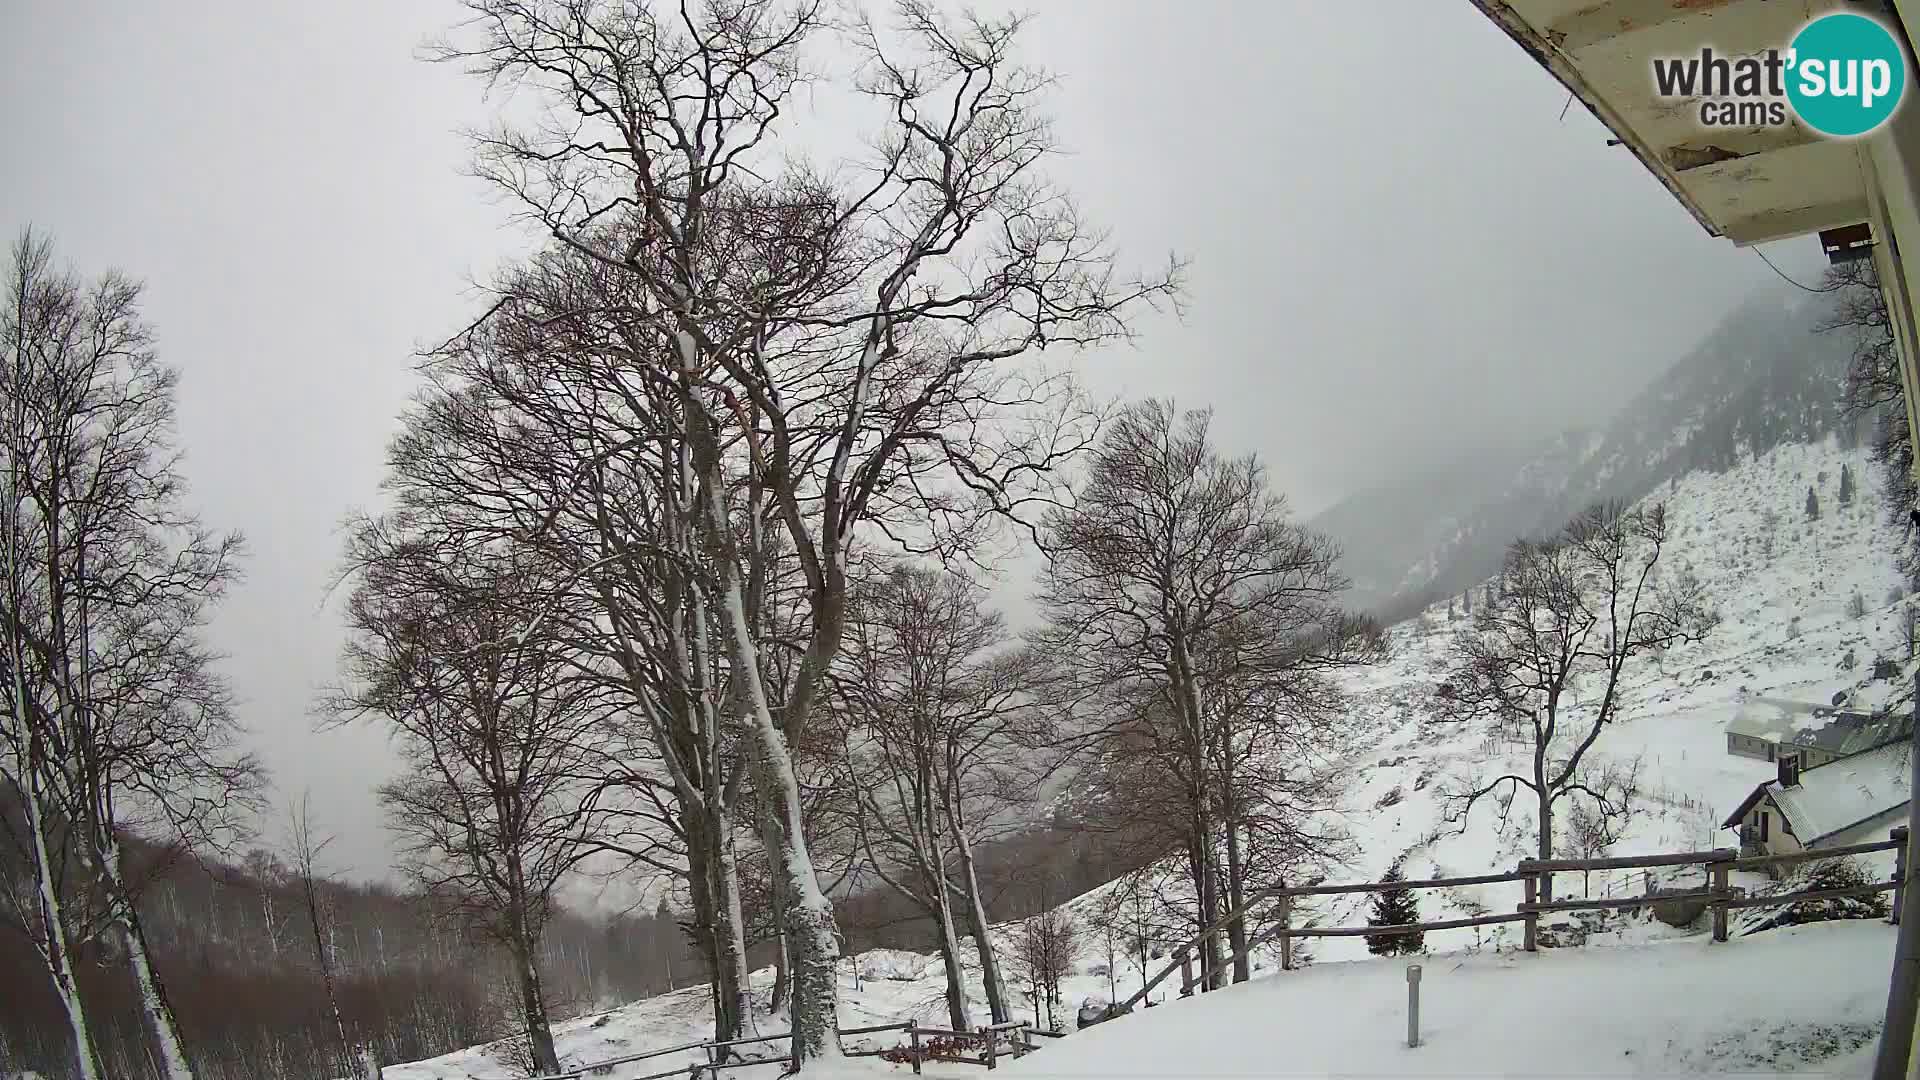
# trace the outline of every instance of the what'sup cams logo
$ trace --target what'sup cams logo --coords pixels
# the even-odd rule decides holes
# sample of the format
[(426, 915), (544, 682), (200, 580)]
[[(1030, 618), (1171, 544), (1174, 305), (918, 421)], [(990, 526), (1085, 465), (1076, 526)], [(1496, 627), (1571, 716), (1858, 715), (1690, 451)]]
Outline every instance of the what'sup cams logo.
[(1812, 20), (1798, 32), (1785, 50), (1769, 49), (1758, 55), (1729, 57), (1704, 46), (1697, 56), (1657, 58), (1652, 61), (1656, 94), (1660, 99), (1698, 101), (1698, 122), (1709, 128), (1786, 126), (1790, 115), (1817, 133), (1838, 139), (1868, 134), (1885, 122), (1902, 102), (1909, 77), (1904, 51), (1894, 33), (1874, 18), (1852, 13), (1833, 13)]

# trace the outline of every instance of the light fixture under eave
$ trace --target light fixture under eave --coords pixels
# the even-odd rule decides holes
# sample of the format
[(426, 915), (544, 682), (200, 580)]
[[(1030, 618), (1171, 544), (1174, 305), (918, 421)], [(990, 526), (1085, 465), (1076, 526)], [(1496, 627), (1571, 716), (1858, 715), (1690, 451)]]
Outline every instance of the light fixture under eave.
[(1826, 254), (1830, 264), (1836, 265), (1868, 258), (1875, 243), (1870, 223), (1862, 222), (1820, 231), (1818, 235), (1823, 250)]

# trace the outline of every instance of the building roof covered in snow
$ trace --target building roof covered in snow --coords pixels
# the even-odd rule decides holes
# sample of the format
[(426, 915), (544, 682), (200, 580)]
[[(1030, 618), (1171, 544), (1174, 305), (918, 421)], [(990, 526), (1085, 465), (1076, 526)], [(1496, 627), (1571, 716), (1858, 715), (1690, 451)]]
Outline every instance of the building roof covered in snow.
[(1769, 796), (1791, 825), (1794, 833), (1809, 848), (1825, 839), (1907, 804), (1910, 798), (1909, 750), (1912, 743), (1904, 739), (1799, 771), (1797, 783), (1784, 787), (1777, 778), (1757, 786), (1723, 824), (1735, 828), (1758, 801)]
[(1743, 702), (1725, 730), (1731, 733), (1777, 742), (1784, 746), (1802, 746), (1820, 749), (1837, 756), (1859, 753), (1890, 741), (1907, 737), (1911, 730), (1911, 717), (1904, 713), (1868, 713), (1776, 698), (1756, 697)]

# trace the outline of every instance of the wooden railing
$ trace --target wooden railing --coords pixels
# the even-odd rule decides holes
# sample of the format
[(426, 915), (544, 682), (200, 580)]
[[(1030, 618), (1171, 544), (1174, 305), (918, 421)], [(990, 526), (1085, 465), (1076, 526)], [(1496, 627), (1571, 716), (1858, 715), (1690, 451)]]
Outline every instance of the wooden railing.
[[(1022, 1020), (989, 1025), (969, 1032), (919, 1026), (913, 1021), (837, 1029), (838, 1038), (900, 1031), (905, 1037), (905, 1044), (873, 1050), (842, 1050), (842, 1057), (870, 1057), (905, 1052), (914, 1074), (920, 1074), (924, 1060), (933, 1060), (978, 1065), (994, 1071), (1000, 1058), (1003, 1039), (1007, 1044), (1007, 1056), (1016, 1059), (1038, 1048), (1032, 1037), (1062, 1038), (1064, 1033), (1034, 1028), (1031, 1022)], [(685, 1075), (691, 1080), (736, 1068), (785, 1062), (791, 1065), (791, 1056), (759, 1058), (726, 1058), (720, 1051), (744, 1045), (791, 1040), (791, 1032), (718, 1041), (688, 1042), (582, 1065), (567, 1071), (526, 1078), (530, 1080), (584, 1080), (589, 1077), (610, 1077), (617, 1068), (688, 1051), (704, 1050), (708, 1060), (623, 1078), (619, 1080), (656, 1080)], [(981, 1043), (980, 1055), (935, 1054), (925, 1045), (931, 1039)], [(468, 1080), (507, 1080), (503, 1079), (470, 1076)]]
[[(1865, 895), (1893, 890), (1892, 921), (1898, 923), (1903, 902), (1902, 891), (1908, 847), (1906, 826), (1891, 829), (1889, 840), (1779, 854), (1741, 857), (1735, 849), (1724, 848), (1701, 852), (1591, 859), (1522, 860), (1518, 870), (1531, 876), (1526, 885), (1526, 898), (1518, 909), (1530, 917), (1526, 929), (1525, 949), (1532, 952), (1536, 947), (1539, 914), (1559, 911), (1639, 908), (1659, 903), (1705, 901), (1712, 918), (1712, 941), (1729, 941), (1730, 911), (1746, 908), (1789, 905), (1800, 901)], [(1730, 886), (1730, 873), (1735, 870), (1757, 870), (1803, 862), (1847, 857), (1890, 850), (1895, 852), (1896, 869), (1889, 880), (1836, 889), (1815, 889), (1747, 897)], [(1686, 865), (1702, 865), (1709, 877), (1703, 890), (1623, 898), (1538, 901), (1536, 895), (1551, 895), (1549, 885), (1554, 872)]]
[[(1522, 860), (1511, 873), (1399, 881), (1271, 887), (1258, 892), (1176, 948), (1170, 963), (1149, 980), (1120, 1007), (1128, 1011), (1177, 969), (1182, 973), (1181, 997), (1192, 995), (1196, 985), (1192, 970), (1193, 950), (1264, 902), (1277, 904), (1277, 924), (1250, 940), (1222, 963), (1229, 967), (1256, 948), (1277, 940), (1282, 944), (1282, 970), (1291, 968), (1291, 940), (1314, 937), (1387, 936), (1524, 921), (1523, 949), (1537, 952), (1540, 914), (1580, 910), (1637, 909), (1670, 902), (1704, 901), (1712, 915), (1712, 940), (1727, 942), (1730, 910), (1785, 905), (1803, 901), (1893, 891), (1892, 921), (1899, 922), (1907, 852), (1907, 829), (1903, 826), (1892, 829), (1889, 840), (1785, 854), (1743, 857), (1734, 849), (1583, 859)], [(1377, 927), (1291, 927), (1291, 902), (1295, 897), (1497, 884), (1512, 881), (1523, 882), (1523, 899), (1514, 912)], [(1890, 880), (1837, 889), (1816, 889), (1761, 896), (1745, 896), (1730, 886), (1729, 873), (1814, 860), (1837, 858), (1889, 850), (1896, 851), (1896, 868)], [(1548, 900), (1554, 873), (1696, 865), (1704, 867), (1709, 879), (1700, 891), (1632, 896)]]

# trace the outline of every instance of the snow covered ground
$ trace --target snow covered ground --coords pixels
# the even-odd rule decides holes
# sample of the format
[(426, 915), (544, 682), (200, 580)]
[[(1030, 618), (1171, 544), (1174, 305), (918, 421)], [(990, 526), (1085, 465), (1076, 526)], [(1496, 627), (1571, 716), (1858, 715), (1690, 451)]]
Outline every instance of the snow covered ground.
[[(1228, 1075), (1258, 1072), (1423, 1073), (1616, 1073), (1828, 1069), (1863, 1072), (1884, 996), (1893, 939), (1883, 924), (1828, 924), (1762, 934), (1711, 947), (1697, 929), (1672, 929), (1639, 916), (1617, 920), (1581, 948), (1517, 955), (1518, 924), (1427, 933), (1428, 1047), (1403, 1048), (1404, 963), (1367, 959), (1362, 938), (1315, 939), (1316, 966), (1267, 980), (1277, 965), (1267, 956), (1254, 983), (1179, 1002), (1176, 977), (1153, 994), (1167, 1004), (1056, 1042), (1018, 1066), (1025, 1075)], [(1902, 634), (1896, 533), (1883, 523), (1865, 454), (1826, 444), (1785, 446), (1725, 474), (1693, 473), (1654, 497), (1668, 501), (1674, 536), (1661, 572), (1693, 571), (1705, 584), (1722, 620), (1707, 640), (1631, 666), (1619, 721), (1596, 743), (1595, 756), (1641, 762), (1642, 807), (1610, 854), (1706, 849), (1734, 842), (1717, 824), (1774, 766), (1727, 753), (1723, 727), (1747, 695), (1825, 703), (1844, 691), (1861, 710), (1901, 700), (1912, 677)], [(1532, 815), (1524, 791), (1504, 824), (1490, 801), (1463, 822), (1448, 822), (1443, 794), (1521, 764), (1521, 749), (1482, 731), (1434, 722), (1430, 709), (1447, 665), (1446, 605), (1394, 630), (1394, 658), (1350, 681), (1361, 731), (1347, 805), (1338, 813), (1357, 854), (1330, 881), (1375, 881), (1397, 860), (1413, 878), (1504, 872), (1531, 853)], [(571, 1066), (711, 1037), (705, 988), (697, 987), (555, 1026), (563, 1063)], [(925, 957), (886, 951), (845, 962), (841, 982), (843, 1027), (905, 1020), (945, 1027), (942, 969)], [(1098, 933), (1083, 934), (1079, 971), (1063, 985), (1069, 1015), (1083, 999), (1128, 995), (1141, 984), (1141, 971), (1121, 959), (1109, 974)], [(384, 1070), (387, 1080), (462, 1080), (513, 1075), (486, 1047)], [(1519, 884), (1418, 893), (1424, 919), (1513, 909)], [(1563, 875), (1557, 893), (1641, 891), (1637, 875)], [(1363, 922), (1365, 897), (1333, 897), (1311, 913), (1327, 926)], [(1849, 507), (1834, 499), (1843, 462), (1863, 489)], [(1090, 929), (1103, 887), (1068, 904)], [(1901, 660), (1899, 680), (1869, 679), (1876, 656)], [(698, 1060), (691, 1051), (644, 1062), (647, 1073)], [(843, 1066), (848, 1077), (895, 1071), (868, 1058)], [(1821, 499), (1818, 521), (1803, 514), (1809, 485)], [(977, 1014), (985, 1012), (977, 971), (970, 971)], [(745, 1080), (778, 1071), (770, 1066), (731, 1073)], [(957, 1065), (927, 1075), (980, 1075)], [(1847, 613), (1856, 593), (1866, 615)]]
[(1173, 1003), (1083, 1031), (1006, 1067), (1009, 1076), (1158, 1078), (1299, 1075), (1667, 1075), (1801, 1071), (1850, 1076), (1869, 1074), (1892, 953), (1893, 929), (1876, 921), (1806, 925), (1719, 945), (1698, 938), (1633, 946), (1421, 957), (1421, 1047), (1406, 1047), (1406, 962), (1382, 959), (1323, 965)]
[[(1715, 945), (1703, 936), (1610, 947), (1437, 954), (1422, 957), (1422, 1047), (1404, 1047), (1407, 961), (1381, 958), (1326, 964), (1163, 1005), (1056, 1040), (1002, 1070), (1016, 1076), (1180, 1078), (1267, 1075), (1589, 1075), (1810, 1072), (1839, 1076), (1867, 1075), (1884, 1003), (1895, 931), (1877, 920), (1797, 926)], [(563, 1060), (573, 1065), (704, 1037), (707, 1022), (698, 987), (558, 1026)], [(937, 1023), (938, 965), (929, 976), (909, 981), (865, 980), (862, 992), (843, 984), (848, 1025), (914, 1014)], [(461, 1080), (512, 1075), (482, 1051), (469, 1051), (385, 1071), (386, 1080)], [(820, 1080), (910, 1075), (909, 1069), (859, 1058), (807, 1074)], [(611, 1072), (611, 1080), (655, 1072), (695, 1059), (682, 1053)], [(929, 1078), (983, 1077), (977, 1066), (928, 1064)], [(771, 1080), (779, 1065), (737, 1069), (728, 1075)]]

